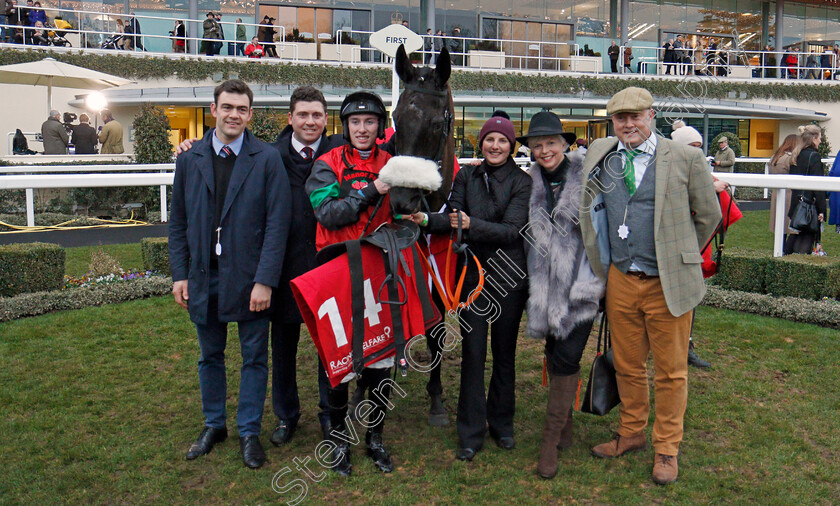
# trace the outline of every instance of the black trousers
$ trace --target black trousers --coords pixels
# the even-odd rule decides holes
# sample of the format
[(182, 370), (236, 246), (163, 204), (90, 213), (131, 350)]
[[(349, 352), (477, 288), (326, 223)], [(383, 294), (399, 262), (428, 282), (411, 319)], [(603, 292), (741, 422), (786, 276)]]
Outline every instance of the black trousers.
[[(384, 426), (384, 420), (388, 407), (388, 401), (391, 391), (391, 383), (389, 379), (392, 368), (381, 369), (365, 368), (362, 373), (362, 379), (357, 383), (357, 388), (368, 389), (368, 400), (372, 401), (373, 406), (366, 418), (370, 421), (378, 420), (376, 424), (371, 424), (369, 430), (374, 433), (382, 433)], [(328, 390), (329, 410), (332, 427), (342, 430), (345, 426), (345, 421), (347, 416), (349, 395), (348, 390), (348, 383), (344, 383)]]
[[(272, 380), (272, 405), (274, 413), (279, 420), (286, 420), (295, 425), (300, 417), (300, 404), (296, 374), (296, 358), (300, 335), (300, 324), (294, 323), (283, 323), (273, 322), (271, 328)], [(329, 386), (328, 377), (319, 359), (316, 364), (318, 369), (319, 405), (320, 411), (318, 417), (322, 426), (327, 424), (330, 420), (327, 393)]]
[(581, 323), (574, 328), (566, 339), (561, 340), (549, 335), (546, 337), (545, 354), (548, 371), (553, 375), (569, 376), (580, 372), (580, 362), (592, 328), (594, 320)]
[[(492, 437), (513, 437), (513, 421), (515, 410), (515, 362), (516, 346), (520, 322), (527, 300), (528, 290), (509, 291), (505, 297), (500, 297), (495, 292), (491, 294), (499, 303), (500, 316), (491, 323), (487, 322), (489, 314), (470, 309), (462, 310), (459, 315), (461, 319), (462, 354), (460, 390), (457, 413), (457, 428), (460, 441), (460, 447), (478, 449), (482, 447), (488, 424)], [(493, 360), (492, 373), (488, 392), (485, 398), (484, 372), (487, 353), (487, 341), (489, 329)], [(477, 307), (487, 305), (486, 296), (481, 295), (476, 302)]]
[(817, 241), (817, 234), (808, 232), (800, 232), (797, 234), (788, 234), (785, 242), (783, 251), (784, 255), (795, 254), (812, 254), (814, 246)]
[(611, 72), (613, 73), (617, 73), (618, 71), (617, 66), (618, 60), (616, 59), (612, 59), (611, 57), (610, 61), (611, 67)]

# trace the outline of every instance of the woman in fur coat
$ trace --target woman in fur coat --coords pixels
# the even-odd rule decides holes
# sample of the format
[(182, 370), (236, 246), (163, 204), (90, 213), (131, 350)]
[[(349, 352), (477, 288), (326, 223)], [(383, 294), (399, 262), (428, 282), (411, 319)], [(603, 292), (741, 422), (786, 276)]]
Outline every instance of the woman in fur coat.
[(536, 161), (529, 169), (532, 185), (529, 208), (529, 223), (526, 241), (529, 288), (527, 332), (529, 336), (546, 340), (545, 355), (550, 382), (546, 416), (537, 471), (540, 476), (547, 479), (553, 478), (558, 470), (558, 450), (572, 446), (572, 415), (580, 376), (580, 361), (605, 289), (604, 285), (592, 271), (586, 256), (578, 223), (578, 207), (581, 199), (583, 156), (575, 152), (566, 153), (568, 146), (575, 141), (575, 134), (563, 132), (562, 123), (554, 113), (544, 111), (536, 114), (531, 120), (527, 136), (516, 139), (531, 149)]

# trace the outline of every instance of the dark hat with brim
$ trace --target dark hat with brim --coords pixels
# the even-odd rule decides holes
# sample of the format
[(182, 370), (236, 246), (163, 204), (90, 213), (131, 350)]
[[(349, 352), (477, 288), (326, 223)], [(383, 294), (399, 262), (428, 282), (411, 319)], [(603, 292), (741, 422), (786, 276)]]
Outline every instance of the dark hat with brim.
[(548, 136), (561, 136), (570, 145), (574, 143), (577, 137), (574, 133), (568, 132), (564, 132), (561, 120), (558, 116), (551, 112), (547, 111), (542, 111), (532, 116), (527, 134), (516, 139), (519, 143), (528, 146), (528, 138)]

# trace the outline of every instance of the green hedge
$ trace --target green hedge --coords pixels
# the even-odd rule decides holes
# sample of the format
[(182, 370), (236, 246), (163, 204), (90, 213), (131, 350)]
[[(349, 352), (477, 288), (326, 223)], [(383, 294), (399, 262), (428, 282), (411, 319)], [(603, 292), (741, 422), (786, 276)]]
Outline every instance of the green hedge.
[[(218, 73), (227, 77), (234, 73), (247, 82), (254, 84), (308, 84), (341, 88), (375, 88), (390, 89), (391, 71), (385, 68), (372, 68), (310, 64), (294, 64), (251, 61), (245, 62), (219, 58), (209, 61), (186, 58), (140, 58), (118, 55), (56, 53), (52, 51), (4, 49), (0, 51), (0, 65), (36, 61), (48, 57), (71, 64), (135, 80), (168, 78), (175, 76), (184, 81), (199, 81), (211, 78)], [(672, 81), (653, 78), (635, 78), (623, 79), (606, 75), (598, 77), (577, 77), (549, 74), (532, 75), (525, 79), (518, 73), (503, 74), (459, 71), (455, 70), (451, 78), (452, 90), (514, 92), (543, 94), (589, 94), (597, 96), (610, 96), (629, 86), (638, 86), (648, 89), (656, 98), (671, 97), (691, 99), (700, 96), (707, 98), (728, 99), (731, 92), (739, 96), (742, 91), (750, 98), (820, 102), (840, 102), (840, 86), (823, 86), (806, 83), (741, 83), (712, 80), (687, 81), (676, 84)]]
[(0, 322), (31, 316), (35, 316), (54, 311), (77, 309), (93, 306), (122, 302), (154, 296), (163, 296), (171, 293), (172, 283), (170, 279), (162, 276), (147, 277), (116, 283), (111, 283), (71, 289), (22, 294), (14, 297), (0, 298)]
[(840, 303), (834, 300), (828, 300), (816, 301), (792, 297), (777, 297), (769, 295), (730, 290), (726, 290), (715, 286), (709, 286), (702, 304), (708, 306), (751, 313), (764, 316), (780, 318), (790, 321), (817, 325), (832, 328), (840, 328)]
[(712, 279), (715, 285), (725, 289), (759, 293), (765, 293), (765, 278), (771, 259), (767, 254), (748, 252), (738, 252), (730, 250), (725, 250), (719, 271)]
[(817, 300), (827, 297), (835, 299), (840, 295), (840, 260), (836, 257), (823, 257), (808, 255), (790, 255), (780, 258), (774, 258), (765, 274), (765, 293), (781, 296), (787, 296)]
[(840, 260), (836, 257), (820, 257), (808, 255), (791, 255), (775, 258), (765, 253), (731, 250), (725, 252), (722, 264), (718, 273), (712, 280), (713, 284), (723, 289), (815, 300), (826, 298), (836, 299), (840, 298)]
[(164, 237), (155, 237), (153, 238), (143, 238), (141, 242), (141, 246), (144, 269), (159, 272), (168, 276), (171, 274), (168, 255), (168, 238)]
[(23, 243), (0, 246), (0, 296), (4, 297), (13, 296), (18, 294), (48, 290), (55, 290), (61, 288), (63, 281), (66, 253), (58, 244), (37, 243)]

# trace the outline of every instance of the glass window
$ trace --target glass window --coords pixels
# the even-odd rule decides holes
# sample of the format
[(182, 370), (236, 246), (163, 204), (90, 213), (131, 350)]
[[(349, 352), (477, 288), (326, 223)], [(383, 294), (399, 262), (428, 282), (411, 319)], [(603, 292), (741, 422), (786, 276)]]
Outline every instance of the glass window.
[(650, 2), (639, 2), (630, 2), (630, 15), (629, 31), (628, 35), (631, 40), (650, 41), (657, 42), (658, 35), (656, 28), (660, 23), (660, 7), (656, 1)]
[(573, 14), (577, 21), (577, 30), (579, 35), (600, 36), (606, 36), (608, 30), (609, 18), (609, 0), (591, 0), (573, 5)]
[(783, 47), (787, 47), (798, 43), (803, 40), (805, 32), (805, 23), (804, 19), (805, 13), (805, 6), (785, 2), (784, 34)]

